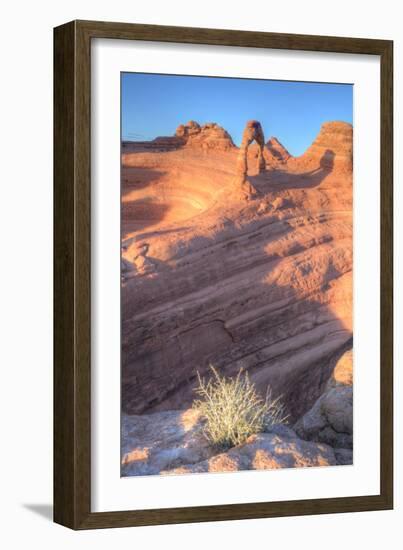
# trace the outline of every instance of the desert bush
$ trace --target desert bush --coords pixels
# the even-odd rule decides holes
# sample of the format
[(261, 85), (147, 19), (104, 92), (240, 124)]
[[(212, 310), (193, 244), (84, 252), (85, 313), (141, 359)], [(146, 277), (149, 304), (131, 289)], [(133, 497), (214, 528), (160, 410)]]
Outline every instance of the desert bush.
[(222, 448), (227, 448), (241, 444), (251, 435), (265, 430), (275, 424), (286, 423), (288, 416), (281, 401), (281, 395), (273, 400), (271, 388), (268, 386), (265, 399), (262, 399), (249, 379), (248, 374), (240, 370), (235, 378), (226, 378), (220, 375), (214, 367), (210, 366), (213, 375), (207, 382), (198, 374), (198, 385), (195, 391), (199, 398), (193, 402), (193, 407), (199, 410), (206, 420), (204, 431), (206, 438), (215, 446)]

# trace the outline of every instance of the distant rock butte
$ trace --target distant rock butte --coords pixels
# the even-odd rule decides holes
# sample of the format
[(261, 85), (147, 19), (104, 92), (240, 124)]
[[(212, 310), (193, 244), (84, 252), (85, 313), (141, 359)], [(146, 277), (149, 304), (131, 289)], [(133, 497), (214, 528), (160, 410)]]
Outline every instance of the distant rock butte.
[(196, 121), (191, 121), (186, 124), (179, 126), (176, 131), (176, 136), (184, 140), (185, 146), (196, 147), (207, 150), (213, 149), (221, 151), (226, 151), (235, 147), (231, 137), (228, 132), (216, 123), (207, 123), (201, 126)]
[(195, 121), (190, 121), (185, 124), (179, 125), (174, 136), (160, 136), (151, 141), (123, 142), (123, 151), (132, 149), (137, 150), (153, 150), (161, 152), (175, 150), (184, 147), (192, 147), (204, 150), (210, 150), (227, 151), (236, 148), (229, 133), (223, 128), (216, 123), (212, 122), (201, 125)]
[[(248, 148), (247, 176), (257, 193), (249, 202), (234, 191), (239, 151), (225, 130), (214, 124), (201, 126), (194, 122), (179, 126), (175, 137), (154, 139), (151, 147), (127, 143), (122, 151), (122, 406), (128, 415), (187, 409), (193, 402), (197, 371), (205, 375), (211, 362), (224, 374), (232, 377), (242, 366), (261, 392), (270, 384), (275, 394), (282, 393), (294, 423), (311, 410), (325, 391), (336, 361), (352, 342), (352, 126), (341, 122), (325, 123), (313, 143), (302, 156), (293, 158), (275, 138), (270, 138), (264, 150), (267, 169), (259, 173), (259, 158), (253, 151), (253, 144)], [(177, 144), (165, 148), (157, 139)]]
[(336, 121), (322, 124), (319, 134), (312, 144), (303, 155), (292, 160), (297, 163), (299, 167), (312, 168), (316, 168), (319, 163), (321, 169), (342, 171), (348, 173), (352, 173), (353, 155), (353, 129), (352, 125), (345, 122)]

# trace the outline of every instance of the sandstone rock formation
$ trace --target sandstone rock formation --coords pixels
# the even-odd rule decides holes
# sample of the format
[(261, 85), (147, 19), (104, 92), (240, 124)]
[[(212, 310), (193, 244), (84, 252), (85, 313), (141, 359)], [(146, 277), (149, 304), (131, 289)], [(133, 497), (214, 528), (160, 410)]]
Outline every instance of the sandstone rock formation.
[(321, 466), (329, 466), (338, 464), (333, 448), (323, 444), (317, 444), (297, 438), (291, 432), (286, 435), (278, 435), (274, 433), (262, 433), (252, 436), (243, 444), (194, 464), (188, 465), (183, 465), (161, 473), (175, 474), (192, 473), (237, 471), (242, 470), (258, 470)]
[(242, 142), (239, 150), (236, 170), (237, 174), (234, 183), (234, 189), (236, 193), (240, 192), (240, 196), (249, 199), (257, 194), (255, 187), (253, 185), (248, 178), (248, 152), (250, 145), (254, 142), (256, 142), (258, 165), (258, 173), (260, 174), (264, 172), (266, 165), (264, 154), (264, 134), (260, 122), (253, 120), (247, 121), (247, 123), (243, 133)]
[[(317, 139), (304, 155), (277, 164), (262, 172), (256, 162), (249, 162), (248, 179), (259, 194), (259, 200), (246, 202), (233, 193), (239, 150), (236, 146), (203, 148), (197, 145), (203, 133), (201, 126), (185, 125), (174, 139), (181, 140), (181, 147), (164, 151), (131, 144), (122, 153), (122, 404), (126, 415), (138, 415), (187, 409), (192, 403), (197, 370), (204, 376), (211, 362), (224, 375), (233, 376), (242, 366), (262, 393), (270, 383), (275, 395), (282, 393), (293, 423), (305, 415), (323, 395), (337, 359), (352, 341), (352, 173), (351, 168), (352, 126), (342, 123), (324, 124)], [(207, 129), (211, 139), (217, 128)], [(330, 164), (328, 150), (334, 152)], [(219, 129), (220, 139), (228, 140)]]
[[(353, 429), (353, 399), (352, 376), (352, 350), (344, 354), (337, 364), (326, 386), (326, 390), (307, 413), (295, 424), (294, 428), (299, 437), (304, 439), (328, 444), (338, 449), (344, 449), (344, 464), (348, 457), (352, 463)], [(347, 454), (350, 449), (350, 456)]]
[(352, 386), (353, 382), (353, 357), (352, 348), (344, 353), (338, 361), (335, 367), (327, 384), (326, 389), (330, 389), (334, 387), (343, 386)]
[(179, 125), (175, 133), (177, 137), (183, 138), (186, 140), (191, 136), (200, 134), (201, 130), (201, 126), (195, 121), (192, 120), (188, 122), (189, 123)]
[(334, 465), (338, 463), (334, 450), (328, 445), (306, 441), (298, 438), (292, 429), (284, 425), (272, 426), (269, 432), (253, 435), (243, 444), (222, 452), (210, 446), (203, 434), (203, 420), (197, 411), (190, 409), (183, 411), (171, 411), (138, 416), (122, 415), (122, 457), (121, 472), (123, 476), (215, 472), (246, 470), (254, 470)]
[(160, 136), (150, 141), (138, 141), (134, 142), (124, 141), (122, 144), (122, 155), (130, 154), (135, 151), (136, 152), (142, 151), (147, 152), (147, 151), (160, 152), (173, 151), (178, 149), (184, 146), (185, 142), (182, 138), (175, 136)]
[(271, 137), (267, 142), (265, 146), (267, 152), (265, 156), (268, 163), (272, 165), (281, 164), (285, 164), (291, 157), (290, 153), (287, 150), (279, 141), (276, 137)]
[(216, 123), (207, 123), (201, 126), (196, 121), (190, 121), (186, 124), (178, 127), (175, 135), (183, 140), (184, 144), (191, 147), (199, 147), (205, 150), (209, 150), (211, 149), (223, 151), (229, 150), (235, 147), (231, 137), (226, 130), (225, 130)]
[(299, 167), (304, 166), (304, 168), (314, 170), (318, 168), (329, 171), (335, 170), (341, 173), (351, 174), (352, 170), (353, 156), (353, 130), (352, 125), (344, 122), (336, 121), (322, 124), (319, 134), (313, 143), (303, 155), (295, 160)]
[(198, 412), (191, 409), (183, 411), (173, 411), (137, 416), (122, 415), (122, 475), (143, 475), (158, 474), (166, 470), (185, 464), (190, 465), (204, 460), (214, 455), (214, 450), (210, 447), (202, 433), (203, 423)]
[(191, 120), (185, 124), (179, 125), (174, 136), (161, 136), (157, 137), (151, 141), (123, 142), (122, 147), (122, 153), (125, 155), (132, 152), (146, 151), (163, 152), (174, 151), (186, 147), (190, 147), (199, 148), (206, 151), (210, 150), (227, 151), (236, 148), (228, 132), (216, 123), (207, 123), (203, 125)]
[(253, 120), (248, 121), (244, 130), (238, 158), (237, 172), (246, 178), (248, 170), (247, 154), (248, 149), (252, 142), (256, 141), (258, 148), (258, 172), (261, 173), (265, 170), (266, 166), (264, 156), (264, 134), (260, 122)]

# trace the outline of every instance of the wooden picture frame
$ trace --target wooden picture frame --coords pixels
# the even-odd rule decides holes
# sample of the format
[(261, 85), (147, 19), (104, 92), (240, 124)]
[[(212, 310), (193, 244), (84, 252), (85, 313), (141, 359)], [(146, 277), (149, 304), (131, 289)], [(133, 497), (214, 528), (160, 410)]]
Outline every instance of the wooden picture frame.
[[(392, 255), (393, 105), (393, 43), (387, 40), (283, 34), (86, 21), (73, 21), (54, 29), (54, 321), (54, 521), (73, 529), (101, 528), (317, 514), (389, 509), (393, 508), (393, 373), (392, 369), (393, 329)], [(90, 123), (91, 41), (95, 38), (105, 38), (198, 44), (362, 54), (381, 56), (381, 274), (381, 451), (380, 494), (367, 496), (161, 509), (116, 511), (92, 513), (90, 499), (91, 462), (90, 363), (91, 352), (90, 231), (91, 209), (90, 178)]]

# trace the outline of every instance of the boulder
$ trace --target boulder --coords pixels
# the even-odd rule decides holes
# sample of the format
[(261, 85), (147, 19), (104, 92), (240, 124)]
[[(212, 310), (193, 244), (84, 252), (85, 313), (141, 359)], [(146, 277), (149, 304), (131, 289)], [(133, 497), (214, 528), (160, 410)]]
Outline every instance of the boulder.
[(342, 465), (352, 465), (353, 463), (353, 450), (351, 449), (335, 448), (334, 451), (337, 462), (337, 464)]
[(273, 200), (273, 201), (271, 206), (274, 211), (280, 210), (291, 206), (289, 201), (283, 197), (279, 196)]
[(327, 384), (327, 389), (340, 386), (352, 386), (353, 382), (353, 354), (352, 350), (348, 350), (348, 351), (344, 353), (337, 363)]
[(353, 399), (351, 350), (344, 354), (337, 364), (326, 387), (326, 390), (313, 406), (294, 426), (296, 433), (302, 438), (307, 440), (327, 443), (333, 447), (343, 449), (352, 449), (353, 445)]

